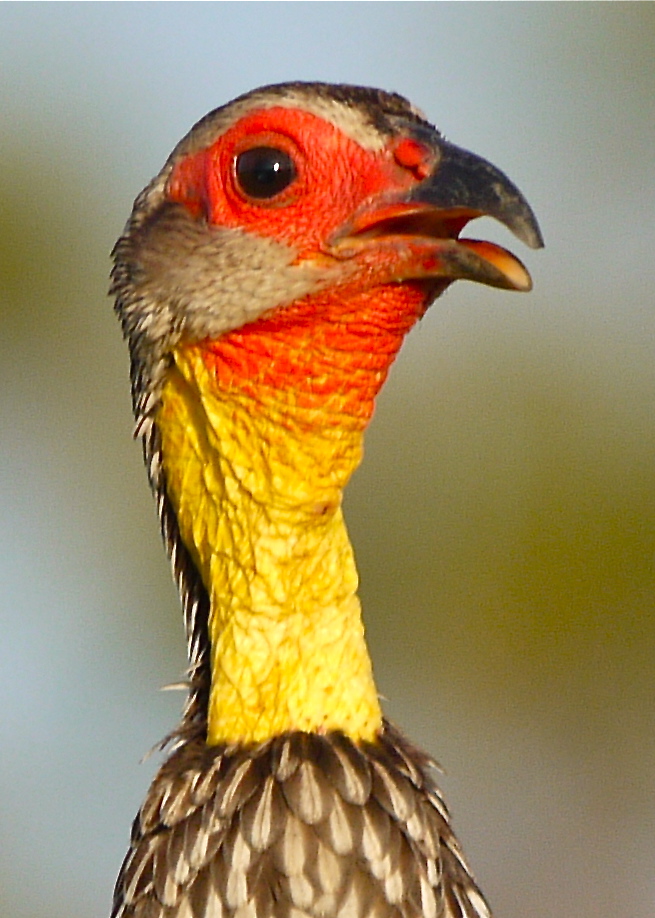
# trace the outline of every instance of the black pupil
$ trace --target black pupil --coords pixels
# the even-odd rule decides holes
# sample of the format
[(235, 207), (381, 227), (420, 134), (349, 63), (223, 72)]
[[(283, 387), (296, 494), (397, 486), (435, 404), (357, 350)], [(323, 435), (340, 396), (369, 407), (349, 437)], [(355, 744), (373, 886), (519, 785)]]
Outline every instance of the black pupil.
[(242, 190), (252, 198), (261, 199), (270, 199), (285, 189), (296, 178), (296, 171), (292, 158), (286, 153), (272, 147), (257, 147), (241, 153), (236, 160), (236, 175)]

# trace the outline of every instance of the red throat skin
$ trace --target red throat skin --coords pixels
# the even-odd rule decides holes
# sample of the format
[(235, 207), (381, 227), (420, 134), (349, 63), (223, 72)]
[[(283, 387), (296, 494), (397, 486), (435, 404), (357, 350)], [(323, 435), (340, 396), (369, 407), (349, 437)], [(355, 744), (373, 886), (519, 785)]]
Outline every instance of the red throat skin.
[(347, 288), (329, 291), (298, 302), (218, 339), (201, 343), (205, 365), (215, 379), (217, 388), (226, 392), (238, 390), (256, 402), (284, 404), (290, 412), (286, 422), (290, 426), (343, 427), (352, 430), (363, 430), (372, 416), (375, 398), (385, 380), (405, 336), (426, 310), (430, 297), (425, 285), (417, 282), (383, 287), (357, 292)]

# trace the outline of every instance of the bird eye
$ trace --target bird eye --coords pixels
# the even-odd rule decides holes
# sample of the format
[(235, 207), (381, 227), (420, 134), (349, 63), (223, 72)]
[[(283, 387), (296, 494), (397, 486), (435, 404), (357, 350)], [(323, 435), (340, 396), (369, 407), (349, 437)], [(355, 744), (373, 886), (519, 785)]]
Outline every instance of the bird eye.
[(284, 151), (271, 147), (262, 146), (250, 149), (237, 156), (235, 164), (235, 175), (241, 190), (250, 197), (263, 200), (272, 198), (289, 186), (294, 180), (297, 174), (295, 165), (291, 157)]

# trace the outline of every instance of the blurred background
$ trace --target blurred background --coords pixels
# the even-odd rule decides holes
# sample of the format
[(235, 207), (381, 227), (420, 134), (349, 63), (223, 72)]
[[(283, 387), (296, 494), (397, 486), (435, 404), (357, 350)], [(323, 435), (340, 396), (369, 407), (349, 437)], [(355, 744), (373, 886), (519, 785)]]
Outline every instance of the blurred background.
[(478, 232), (514, 248), (532, 271), (536, 289), (528, 297), (457, 283), (433, 308), (406, 344), (382, 396), (367, 441), (367, 455), (347, 494), (347, 515), (358, 558), (368, 635), (388, 713), (444, 764), (442, 783), (468, 856), (499, 918), (652, 918), (655, 913), (655, 309), (655, 5), (389, 3), (1, 4), (0, 9), (0, 690), (0, 914), (17, 918), (106, 917), (131, 824), (159, 758), (138, 761), (176, 722), (183, 698), (158, 688), (182, 677), (185, 665), (181, 619), (137, 445), (131, 439), (127, 354), (106, 293), (110, 251), (138, 191), (157, 172), (174, 144), (204, 112), (261, 83), (308, 78), (376, 85), (408, 95), (453, 141), (491, 159), (520, 185), (540, 219), (548, 248), (532, 253), (490, 222)]

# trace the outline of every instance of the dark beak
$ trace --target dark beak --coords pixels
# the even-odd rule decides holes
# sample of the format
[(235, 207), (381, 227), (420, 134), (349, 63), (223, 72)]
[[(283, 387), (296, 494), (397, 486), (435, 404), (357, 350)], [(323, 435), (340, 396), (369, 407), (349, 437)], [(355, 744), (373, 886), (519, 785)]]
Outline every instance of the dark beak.
[(531, 289), (532, 283), (528, 271), (512, 253), (494, 243), (460, 237), (460, 233), (469, 221), (482, 216), (489, 216), (499, 221), (528, 246), (539, 249), (544, 243), (535, 215), (523, 195), (507, 176), (486, 160), (447, 142), (436, 132), (428, 128), (404, 123), (401, 136), (409, 139), (422, 154), (418, 176), (422, 179), (407, 191), (383, 196), (367, 205), (338, 235), (332, 248), (333, 254), (347, 258), (368, 248), (370, 255), (395, 248), (398, 254), (396, 280), (432, 278), (443, 281), (444, 285), (457, 279), (466, 279), (506, 289), (524, 291)]
[(471, 219), (482, 216), (488, 216), (496, 219), (503, 224), (523, 242), (533, 249), (543, 247), (543, 239), (535, 216), (529, 204), (519, 190), (502, 171), (486, 160), (440, 138), (437, 142), (432, 137), (432, 145), (438, 154), (438, 160), (431, 174), (410, 193), (408, 200), (429, 205), (446, 215), (454, 211)]

